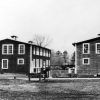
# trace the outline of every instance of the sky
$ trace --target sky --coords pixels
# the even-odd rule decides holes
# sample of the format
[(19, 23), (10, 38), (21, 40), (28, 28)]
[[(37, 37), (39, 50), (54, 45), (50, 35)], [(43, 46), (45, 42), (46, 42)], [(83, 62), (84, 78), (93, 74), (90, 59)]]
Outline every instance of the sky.
[(19, 37), (18, 40), (24, 41), (26, 42), (33, 39), (34, 34), (38, 34), (46, 36), (49, 36), (50, 39), (52, 39), (52, 41), (48, 47), (56, 51), (59, 50), (63, 52), (65, 50), (67, 50), (70, 54), (74, 52), (75, 49), (74, 48), (72, 44), (74, 42), (84, 40), (88, 38), (94, 37), (98, 35), (100, 32), (100, 0), (0, 0), (0, 40), (5, 38), (9, 38), (12, 35), (16, 35)]

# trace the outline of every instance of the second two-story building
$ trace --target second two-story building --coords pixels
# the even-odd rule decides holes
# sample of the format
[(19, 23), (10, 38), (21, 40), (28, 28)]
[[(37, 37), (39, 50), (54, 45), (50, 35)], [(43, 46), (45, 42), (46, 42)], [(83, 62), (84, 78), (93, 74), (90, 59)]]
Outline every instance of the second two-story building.
[(75, 53), (75, 73), (81, 75), (95, 75), (99, 73), (100, 73), (100, 36), (90, 39), (74, 43), (73, 44), (75, 47), (76, 48)]

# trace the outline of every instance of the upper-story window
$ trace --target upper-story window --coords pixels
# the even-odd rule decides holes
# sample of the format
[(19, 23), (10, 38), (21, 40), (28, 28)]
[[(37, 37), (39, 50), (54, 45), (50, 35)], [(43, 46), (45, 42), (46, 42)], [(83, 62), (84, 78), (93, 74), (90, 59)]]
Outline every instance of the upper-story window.
[(96, 54), (100, 54), (100, 43), (96, 43)]
[(83, 43), (83, 54), (89, 54), (90, 52), (90, 46), (89, 48), (90, 44), (88, 43)]
[(46, 50), (46, 57), (48, 57), (48, 50)]
[(18, 54), (25, 54), (25, 45), (23, 44), (19, 44), (18, 50)]
[(41, 58), (40, 60), (40, 67), (42, 68), (43, 65), (42, 60)]
[(45, 49), (43, 49), (43, 56), (45, 56)]
[(36, 55), (39, 55), (39, 49), (40, 48), (36, 47)]
[(35, 55), (36, 49), (34, 46), (33, 51), (34, 56)]
[(50, 57), (50, 50), (48, 53), (48, 57)]
[(42, 57), (42, 48), (40, 48), (40, 54)]
[(13, 44), (3, 44), (2, 47), (2, 54), (13, 54)]

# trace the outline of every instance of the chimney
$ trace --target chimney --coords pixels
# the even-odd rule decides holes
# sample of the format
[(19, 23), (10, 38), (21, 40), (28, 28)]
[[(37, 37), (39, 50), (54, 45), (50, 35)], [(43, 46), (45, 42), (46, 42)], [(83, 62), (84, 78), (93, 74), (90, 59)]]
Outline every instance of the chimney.
[(33, 44), (33, 41), (28, 41), (29, 44)]
[(12, 39), (16, 41), (18, 37), (14, 35), (10, 37), (12, 38)]
[(98, 35), (99, 38), (100, 36), (100, 34), (96, 34)]

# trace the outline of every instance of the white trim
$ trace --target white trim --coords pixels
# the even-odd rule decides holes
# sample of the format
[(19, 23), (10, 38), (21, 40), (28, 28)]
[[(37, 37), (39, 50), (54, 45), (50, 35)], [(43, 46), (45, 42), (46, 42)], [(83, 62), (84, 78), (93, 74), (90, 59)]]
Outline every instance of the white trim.
[(75, 43), (75, 74), (77, 74), (77, 66), (78, 68), (77, 61), (77, 45)]
[[(13, 44), (3, 44), (2, 47), (2, 54), (5, 55), (12, 55), (13, 53), (13, 47), (14, 49)], [(7, 46), (7, 53), (4, 53), (4, 46)], [(9, 53), (9, 46), (12, 46), (12, 53)]]
[(50, 50), (48, 53), (48, 57), (50, 57)]
[(31, 70), (33, 69), (32, 62), (32, 45), (30, 45), (30, 64), (29, 69), (29, 73), (30, 73), (34, 72)]
[(40, 48), (40, 56), (42, 56), (42, 48)]
[[(8, 69), (8, 59), (2, 59), (2, 69)], [(7, 68), (3, 68), (3, 61), (6, 60), (7, 62)]]
[[(18, 54), (25, 54), (25, 44), (20, 44), (18, 46)], [(23, 45), (24, 49), (24, 52), (22, 53), (20, 53), (20, 46)]]
[[(17, 60), (17, 64), (20, 65), (24, 65), (24, 60), (23, 58), (18, 58)], [(19, 63), (19, 60), (22, 60), (23, 62), (23, 63)]]
[(36, 55), (39, 55), (39, 47), (36, 47)]
[[(84, 54), (90, 54), (90, 43), (83, 43), (83, 51), (82, 49), (83, 53)], [(84, 45), (87, 44), (88, 46), (88, 52), (86, 53), (84, 53)]]
[[(90, 65), (90, 58), (84, 58), (83, 57), (82, 64), (85, 65)], [(87, 59), (88, 59), (88, 63), (84, 63), (84, 60)]]
[(33, 54), (36, 55), (36, 47), (33, 47)]
[(95, 52), (96, 54), (100, 54), (100, 53), (97, 52), (97, 45), (100, 44), (100, 43), (96, 43), (95, 46)]

